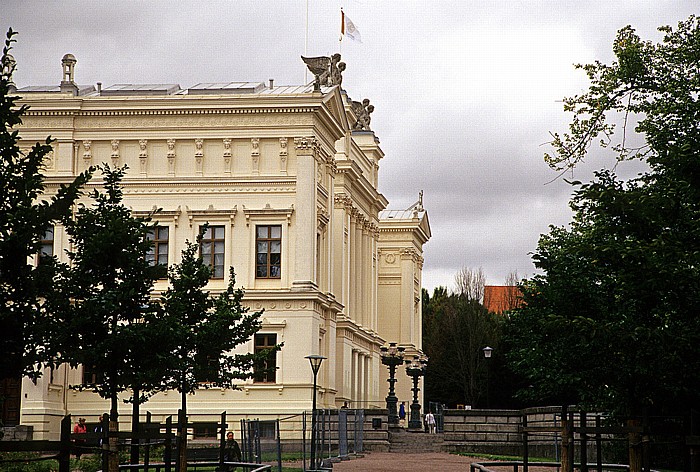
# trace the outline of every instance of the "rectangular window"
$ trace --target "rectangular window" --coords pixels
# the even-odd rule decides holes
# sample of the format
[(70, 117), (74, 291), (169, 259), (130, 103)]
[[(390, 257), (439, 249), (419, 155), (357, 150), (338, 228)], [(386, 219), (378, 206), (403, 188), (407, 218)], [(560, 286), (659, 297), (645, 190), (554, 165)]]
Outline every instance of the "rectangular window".
[[(269, 352), (265, 359), (258, 361), (254, 367), (254, 382), (271, 383), (276, 383), (276, 363), (277, 351), (273, 351)], [(276, 334), (256, 334), (254, 338), (254, 348), (256, 354), (269, 349), (274, 349), (276, 342)]]
[(82, 384), (97, 384), (103, 382), (103, 376), (101, 372), (96, 372), (95, 366), (90, 367), (83, 364)]
[(54, 227), (52, 226), (46, 230), (40, 241), (40, 247), (38, 255), (38, 262), (40, 262), (43, 257), (50, 257), (54, 255)]
[(207, 438), (212, 439), (217, 437), (218, 429), (218, 424), (215, 422), (193, 422), (193, 438)]
[(153, 245), (146, 256), (151, 265), (162, 265), (166, 267), (168, 266), (169, 238), (169, 227), (165, 226), (156, 226), (148, 233), (147, 238), (153, 242)]
[(261, 225), (256, 227), (256, 278), (281, 278), (281, 225)]
[(203, 262), (211, 267), (212, 273), (212, 278), (217, 279), (224, 279), (224, 258), (225, 236), (225, 230), (224, 226), (208, 226), (203, 235), (200, 250)]
[(277, 423), (274, 421), (266, 420), (256, 420), (248, 422), (248, 431), (249, 437), (253, 438), (258, 437), (262, 439), (274, 439), (278, 436), (276, 435)]

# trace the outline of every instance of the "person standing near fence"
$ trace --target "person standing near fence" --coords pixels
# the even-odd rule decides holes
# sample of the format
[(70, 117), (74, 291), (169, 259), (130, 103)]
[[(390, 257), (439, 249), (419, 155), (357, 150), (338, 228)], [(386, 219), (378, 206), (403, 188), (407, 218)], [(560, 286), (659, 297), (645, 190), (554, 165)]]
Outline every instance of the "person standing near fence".
[(75, 448), (75, 454), (77, 459), (80, 460), (82, 453), (82, 448), (85, 443), (85, 439), (79, 438), (79, 435), (83, 435), (87, 433), (86, 420), (85, 418), (79, 418), (78, 422), (74, 426), (73, 432), (76, 437), (74, 438)]
[[(225, 462), (242, 462), (242, 456), (240, 447), (238, 443), (234, 438), (233, 432), (228, 432), (226, 436), (226, 440), (224, 454), (224, 458)], [(234, 466), (227, 465), (225, 469), (228, 472), (232, 472), (236, 470)]]
[(431, 434), (435, 434), (436, 432), (436, 421), (432, 411), (429, 411), (425, 416), (425, 422), (428, 428), (428, 432)]

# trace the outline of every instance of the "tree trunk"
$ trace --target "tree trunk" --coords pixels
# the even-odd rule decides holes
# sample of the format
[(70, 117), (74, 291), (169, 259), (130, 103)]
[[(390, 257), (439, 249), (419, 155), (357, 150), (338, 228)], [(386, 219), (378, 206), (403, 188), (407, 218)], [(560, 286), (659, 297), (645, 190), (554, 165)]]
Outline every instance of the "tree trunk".
[(562, 407), (561, 425), (562, 429), (561, 436), (561, 470), (564, 472), (573, 472), (573, 464), (570, 460), (570, 450), (573, 446), (572, 433), (571, 429), (572, 425), (569, 419), (568, 410), (566, 406)]
[(109, 472), (119, 472), (118, 438), (117, 434), (119, 430), (118, 423), (118, 400), (117, 395), (115, 392), (111, 397), (111, 405), (109, 423), (108, 452), (108, 468)]
[(184, 386), (184, 373), (183, 375), (183, 382), (181, 396), (181, 417), (179, 418), (180, 434), (179, 448), (178, 452), (179, 458), (178, 465), (179, 463), (179, 468), (178, 472), (187, 472), (187, 460), (186, 456), (187, 446), (187, 421), (186, 398), (186, 394)]
[(627, 419), (627, 426), (632, 430), (628, 433), (629, 447), (629, 472), (642, 472), (643, 455), (642, 452), (642, 435), (639, 429), (642, 423), (637, 419)]

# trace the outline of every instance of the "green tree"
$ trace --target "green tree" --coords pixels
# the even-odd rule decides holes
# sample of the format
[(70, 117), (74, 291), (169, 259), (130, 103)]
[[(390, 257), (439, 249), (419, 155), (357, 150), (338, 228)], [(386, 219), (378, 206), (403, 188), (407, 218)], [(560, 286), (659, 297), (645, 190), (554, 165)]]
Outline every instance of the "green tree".
[[(169, 274), (170, 286), (163, 296), (163, 307), (169, 327), (170, 339), (169, 374), (162, 385), (162, 389), (175, 389), (181, 393), (183, 416), (187, 411), (186, 402), (187, 394), (195, 393), (198, 388), (205, 386), (235, 388), (234, 381), (252, 378), (254, 363), (267, 353), (233, 353), (234, 349), (250, 340), (260, 329), (262, 311), (250, 313), (248, 308), (242, 305), (244, 290), (235, 287), (235, 273), (231, 267), (227, 289), (214, 298), (205, 288), (211, 276), (211, 269), (200, 256), (201, 234), (197, 244), (189, 242), (182, 253), (181, 262), (171, 267)], [(186, 467), (184, 450), (186, 442), (182, 441), (180, 455), (182, 468)], [(280, 350), (280, 344), (274, 350)]]
[[(70, 315), (64, 321), (63, 351), (66, 359), (73, 366), (83, 365), (91, 368), (100, 375), (95, 383), (85, 383), (74, 387), (91, 389), (110, 402), (110, 429), (117, 429), (118, 407), (118, 395), (124, 391), (150, 392), (161, 384), (166, 374), (168, 353), (152, 348), (167, 341), (169, 334), (158, 303), (152, 300), (151, 293), (155, 281), (166, 274), (164, 267), (150, 263), (147, 256), (152, 244), (148, 236), (152, 228), (149, 218), (135, 218), (124, 204), (121, 182), (127, 167), (115, 170), (104, 164), (101, 168), (105, 190), (96, 189), (89, 194), (94, 202), (91, 206), (80, 205), (73, 220), (66, 225), (72, 247), (69, 255), (72, 265), (68, 278), (63, 281), (71, 292)], [(110, 471), (115, 466), (116, 454), (110, 454)], [(110, 449), (115, 453), (116, 445), (110, 439)], [(139, 402), (145, 399), (140, 395), (134, 401)]]
[[(436, 287), (432, 298), (423, 289), (423, 349), (429, 359), (425, 382), (426, 395), (430, 400), (451, 405), (461, 404), (487, 407), (487, 383), (490, 378), (487, 361), (484, 357), (482, 349), (487, 346), (492, 346), (498, 352), (500, 333), (500, 324), (497, 315), (489, 313), (479, 301), (472, 298), (467, 293), (449, 294), (444, 287)], [(474, 293), (484, 293), (482, 288)]]
[(22, 116), (29, 107), (16, 105), (17, 96), (11, 96), (12, 74), (16, 65), (10, 53), (16, 32), (9, 29), (2, 56), (2, 74), (0, 78), (0, 266), (0, 325), (3, 331), (0, 341), (0, 379), (17, 379), (26, 375), (35, 380), (40, 376), (44, 367), (58, 362), (59, 350), (55, 342), (56, 331), (62, 327), (57, 321), (57, 310), (63, 305), (60, 298), (67, 298), (67, 294), (58, 292), (54, 279), (64, 268), (52, 254), (41, 257), (41, 263), (37, 263), (41, 240), (56, 222), (64, 222), (71, 216), (71, 209), (83, 186), (90, 177), (90, 172), (81, 173), (70, 185), (61, 186), (55, 195), (50, 197), (45, 194), (44, 178), (42, 174), (45, 156), (52, 150), (52, 138), (47, 138), (44, 143), (37, 143), (26, 153), (20, 150), (20, 137), (16, 127), (22, 124)]
[[(636, 415), (646, 412), (685, 412), (700, 399), (700, 278), (700, 158), (699, 96), (700, 90), (700, 29), (697, 18), (692, 17), (679, 23), (677, 30), (663, 26), (664, 37), (660, 44), (642, 41), (629, 26), (620, 30), (613, 46), (617, 59), (611, 66), (598, 63), (582, 66), (592, 82), (587, 93), (565, 100), (565, 108), (575, 114), (568, 133), (561, 137), (554, 133), (554, 154), (545, 157), (558, 170), (577, 164), (585, 155), (592, 142), (602, 135), (602, 145), (612, 145), (619, 159), (640, 158), (648, 162), (650, 170), (629, 181), (623, 181), (610, 171), (597, 172), (593, 183), (572, 182), (576, 189), (572, 198), (573, 221), (568, 228), (553, 228), (541, 238), (533, 258), (542, 273), (523, 284), (524, 305), (513, 314), (508, 328), (513, 368), (530, 378), (533, 396), (606, 409), (622, 415)], [(615, 143), (614, 126), (607, 121), (618, 111), (626, 124), (635, 118), (637, 138), (627, 137), (627, 129)], [(643, 138), (644, 144), (633, 148), (629, 143)]]

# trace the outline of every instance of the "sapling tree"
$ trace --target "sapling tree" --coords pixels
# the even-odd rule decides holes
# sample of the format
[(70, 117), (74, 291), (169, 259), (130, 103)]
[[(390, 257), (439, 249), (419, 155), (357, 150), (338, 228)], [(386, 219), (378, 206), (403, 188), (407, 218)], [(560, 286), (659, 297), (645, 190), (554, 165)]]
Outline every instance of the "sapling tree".
[[(184, 417), (187, 411), (186, 400), (188, 394), (195, 393), (198, 388), (215, 386), (235, 389), (235, 381), (248, 379), (253, 376), (253, 368), (256, 360), (269, 353), (235, 352), (236, 348), (248, 342), (260, 329), (262, 311), (252, 312), (242, 304), (244, 290), (235, 287), (235, 273), (231, 267), (226, 289), (217, 296), (212, 296), (206, 287), (212, 274), (210, 267), (205, 264), (200, 254), (201, 235), (196, 243), (188, 242), (182, 253), (181, 262), (171, 267), (169, 273), (170, 286), (163, 296), (162, 305), (171, 335), (169, 367), (170, 373), (163, 385), (163, 389), (175, 389), (182, 394), (182, 412)], [(182, 446), (180, 464), (184, 466), (184, 446)], [(273, 349), (280, 350), (280, 344)]]

